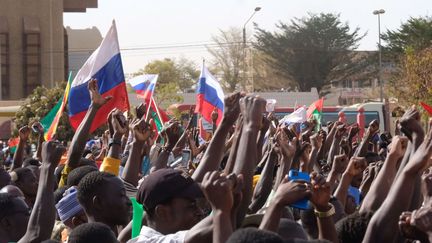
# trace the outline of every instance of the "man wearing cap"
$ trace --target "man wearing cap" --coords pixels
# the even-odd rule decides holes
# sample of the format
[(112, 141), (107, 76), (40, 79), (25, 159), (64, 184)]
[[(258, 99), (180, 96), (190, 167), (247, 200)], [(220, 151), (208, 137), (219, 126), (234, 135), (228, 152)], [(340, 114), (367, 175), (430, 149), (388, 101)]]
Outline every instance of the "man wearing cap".
[(67, 239), (68, 232), (69, 232), (76, 227), (82, 224), (87, 222), (87, 218), (85, 214), (84, 210), (78, 201), (77, 195), (77, 191), (75, 187), (70, 187), (65, 193), (63, 197), (55, 206), (58, 214), (63, 224), (67, 226), (65, 233), (62, 233), (62, 243)]
[(146, 177), (140, 186), (137, 195), (137, 201), (142, 204), (146, 213), (147, 226), (143, 226), (138, 237), (129, 241), (130, 243), (153, 242), (191, 242), (196, 240), (198, 234), (210, 236), (212, 230), (210, 216), (203, 220), (204, 215), (202, 211), (197, 205), (196, 199), (204, 197), (198, 184), (184, 172), (168, 168), (157, 170)]

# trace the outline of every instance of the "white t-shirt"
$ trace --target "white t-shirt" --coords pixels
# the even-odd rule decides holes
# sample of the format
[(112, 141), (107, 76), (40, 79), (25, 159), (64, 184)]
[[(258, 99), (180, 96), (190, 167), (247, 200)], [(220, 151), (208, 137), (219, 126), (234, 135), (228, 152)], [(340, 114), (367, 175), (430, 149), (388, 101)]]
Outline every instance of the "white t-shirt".
[(127, 243), (183, 243), (185, 239), (186, 233), (189, 231), (179, 231), (173, 234), (164, 235), (151, 228), (146, 226), (142, 226), (139, 236), (133, 239), (128, 241)]

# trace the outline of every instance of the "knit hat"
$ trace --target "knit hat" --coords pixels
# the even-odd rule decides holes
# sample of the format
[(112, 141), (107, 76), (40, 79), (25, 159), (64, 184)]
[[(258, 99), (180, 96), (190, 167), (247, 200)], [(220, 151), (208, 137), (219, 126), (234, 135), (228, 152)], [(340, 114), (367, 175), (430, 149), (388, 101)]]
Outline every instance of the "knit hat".
[(59, 216), (62, 222), (64, 222), (81, 212), (84, 211), (82, 207), (79, 203), (77, 197), (77, 191), (75, 187), (72, 187), (65, 191), (63, 198), (56, 204), (56, 208)]

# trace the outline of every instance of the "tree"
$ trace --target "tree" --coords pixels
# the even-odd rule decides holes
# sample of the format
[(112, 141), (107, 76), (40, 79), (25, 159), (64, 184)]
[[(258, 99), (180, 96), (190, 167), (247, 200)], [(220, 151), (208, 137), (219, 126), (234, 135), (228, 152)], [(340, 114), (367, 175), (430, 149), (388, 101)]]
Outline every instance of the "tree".
[(158, 105), (167, 106), (173, 102), (182, 102), (184, 98), (177, 93), (184, 92), (188, 89), (192, 88), (193, 84), (197, 82), (199, 76), (199, 72), (192, 61), (182, 58), (178, 62), (174, 59), (166, 58), (162, 60), (156, 60), (149, 63), (142, 69), (138, 71), (135, 75), (146, 74), (157, 74), (159, 75), (154, 95), (155, 94)]
[(411, 51), (407, 51), (400, 66), (400, 72), (393, 77), (389, 82), (388, 87), (387, 87), (391, 94), (398, 98), (398, 104), (407, 106), (420, 103), (418, 102), (422, 101), (432, 105), (432, 48), (427, 48), (423, 50), (416, 52), (412, 50)]
[(338, 15), (320, 13), (322, 14), (311, 14), (301, 19), (295, 18), (288, 24), (280, 22), (276, 25), (279, 31), (272, 33), (256, 26), (257, 33), (254, 45), (257, 49), (265, 53), (268, 57), (267, 62), (282, 75), (295, 81), (300, 91), (310, 91), (311, 87), (316, 87), (319, 91), (333, 79), (343, 74), (353, 67), (352, 54), (354, 50), (358, 47), (358, 42), (365, 36), (359, 34), (359, 27), (351, 31), (347, 23), (342, 23)]
[(244, 74), (246, 53), (242, 40), (242, 33), (241, 29), (232, 27), (226, 31), (219, 30), (219, 35), (211, 36), (216, 45), (212, 47), (207, 47), (207, 49), (214, 59), (211, 62), (213, 71), (222, 73), (221, 79), (220, 81), (224, 89), (230, 92), (235, 91), (239, 83), (243, 90), (245, 90)]
[(391, 54), (391, 56), (399, 56), (405, 54), (406, 50), (420, 51), (432, 45), (432, 18), (427, 16), (425, 17), (411, 18), (401, 25), (400, 29), (394, 30), (388, 30), (381, 36), (386, 44), (383, 49), (384, 53)]
[[(15, 119), (14, 121), (18, 129), (19, 128), (25, 125), (29, 125), (35, 121), (39, 121), (48, 114), (48, 113), (57, 103), (61, 98), (64, 93), (66, 82), (62, 82), (60, 85), (51, 89), (41, 86), (37, 87), (27, 98), (26, 103), (22, 105), (15, 115)], [(57, 129), (57, 136), (59, 140), (64, 141), (69, 141), (72, 139), (74, 132), (72, 128), (69, 123), (67, 111), (65, 110), (60, 120), (59, 125)], [(16, 137), (17, 134), (17, 130), (13, 132)]]

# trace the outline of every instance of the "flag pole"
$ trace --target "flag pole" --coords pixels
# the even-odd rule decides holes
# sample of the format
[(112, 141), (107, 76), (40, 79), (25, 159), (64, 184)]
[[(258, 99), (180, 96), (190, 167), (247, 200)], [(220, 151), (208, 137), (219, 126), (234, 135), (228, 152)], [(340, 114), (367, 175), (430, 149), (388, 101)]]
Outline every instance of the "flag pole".
[(145, 119), (145, 120), (147, 123), (150, 119), (150, 115), (149, 115), (151, 104), (151, 100), (148, 101), (150, 102), (146, 105), (148, 105), (146, 114)]
[[(155, 107), (156, 112), (161, 122), (163, 122), (162, 118), (160, 114), (160, 112), (158, 106), (157, 106), (155, 101), (153, 97), (152, 95), (151, 99), (151, 103), (152, 101)], [(163, 123), (162, 125), (164, 125)]]

